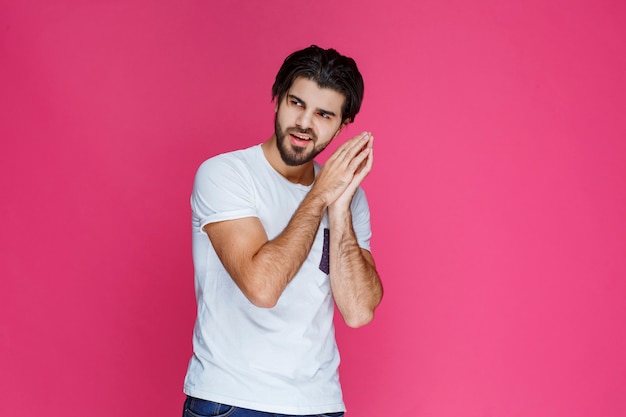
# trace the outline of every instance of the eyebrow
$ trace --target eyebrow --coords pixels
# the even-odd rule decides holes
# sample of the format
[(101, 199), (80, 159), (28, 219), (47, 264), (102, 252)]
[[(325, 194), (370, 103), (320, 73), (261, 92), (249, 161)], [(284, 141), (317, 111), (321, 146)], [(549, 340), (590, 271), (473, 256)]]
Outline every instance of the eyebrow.
[[(319, 108), (315, 109), (319, 112), (325, 113), (326, 114), (330, 116), (336, 116), (336, 113), (332, 111)], [(288, 94), (288, 98), (294, 99), (306, 105), (306, 102), (300, 98), (292, 94)]]

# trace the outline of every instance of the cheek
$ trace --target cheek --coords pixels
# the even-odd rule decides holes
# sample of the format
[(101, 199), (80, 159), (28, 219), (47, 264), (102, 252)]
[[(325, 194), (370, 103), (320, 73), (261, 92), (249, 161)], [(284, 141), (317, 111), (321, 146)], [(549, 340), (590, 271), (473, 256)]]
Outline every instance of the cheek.
[(280, 108), (280, 109), (277, 113), (277, 117), (283, 127), (290, 127), (294, 125), (295, 117), (294, 112), (284, 106)]
[(277, 123), (283, 130), (289, 127), (289, 119), (285, 117), (284, 113), (281, 109), (281, 112), (277, 113), (276, 119)]
[(333, 124), (331, 128), (330, 126), (328, 130), (329, 133), (328, 134), (331, 139), (331, 140), (336, 138), (341, 132), (343, 128), (343, 126), (344, 125), (340, 124), (339, 125)]
[(318, 140), (320, 143), (327, 144), (333, 140), (336, 136), (336, 129), (332, 129), (328, 127), (324, 128), (326, 129), (318, 130)]

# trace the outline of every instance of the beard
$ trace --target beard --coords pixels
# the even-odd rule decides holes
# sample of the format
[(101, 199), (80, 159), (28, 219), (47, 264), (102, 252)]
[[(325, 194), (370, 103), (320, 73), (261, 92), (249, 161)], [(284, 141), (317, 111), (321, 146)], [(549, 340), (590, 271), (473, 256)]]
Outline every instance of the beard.
[[(317, 155), (323, 151), (330, 142), (316, 146), (317, 136), (309, 129), (300, 129), (295, 127), (284, 130), (283, 129), (278, 120), (277, 116), (275, 116), (275, 130), (276, 142), (279, 153), (284, 163), (290, 166), (299, 166), (307, 163), (313, 160)], [(311, 139), (314, 145), (313, 149), (309, 150), (306, 148), (293, 146), (289, 141), (288, 137), (290, 133), (299, 134), (297, 133), (307, 134)]]

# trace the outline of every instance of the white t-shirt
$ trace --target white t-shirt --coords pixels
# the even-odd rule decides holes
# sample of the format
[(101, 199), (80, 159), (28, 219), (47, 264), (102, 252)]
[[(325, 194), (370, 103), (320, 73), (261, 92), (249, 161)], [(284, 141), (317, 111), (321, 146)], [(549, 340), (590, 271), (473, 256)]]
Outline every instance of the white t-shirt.
[[(270, 240), (281, 233), (311, 187), (292, 183), (275, 171), (266, 159), (261, 147), (257, 145), (246, 149), (219, 155), (204, 162), (197, 171), (191, 200), (192, 214), (192, 240), (196, 295), (198, 307), (193, 337), (193, 353), (185, 380), (184, 393), (198, 398), (260, 411), (288, 414), (311, 414), (345, 411), (337, 368), (340, 361), (334, 335), (333, 319), (334, 307), (328, 272), (328, 217), (324, 216), (309, 255), (296, 275), (285, 289), (274, 308), (268, 309), (255, 307), (238, 288), (219, 260), (203, 228), (208, 223), (247, 217), (259, 217)], [(353, 225), (360, 247), (369, 250), (370, 231), (369, 210), (363, 189), (358, 188), (352, 202)], [(322, 168), (316, 164), (316, 173)]]

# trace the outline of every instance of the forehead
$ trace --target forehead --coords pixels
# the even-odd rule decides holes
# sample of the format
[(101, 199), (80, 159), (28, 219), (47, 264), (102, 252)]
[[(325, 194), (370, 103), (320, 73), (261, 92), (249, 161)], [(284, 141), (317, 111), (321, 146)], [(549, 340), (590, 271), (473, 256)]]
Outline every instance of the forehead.
[(294, 81), (287, 94), (295, 96), (304, 102), (307, 107), (329, 111), (330, 111), (340, 116), (346, 98), (343, 94), (329, 88), (320, 88), (317, 82), (302, 77), (298, 77)]

